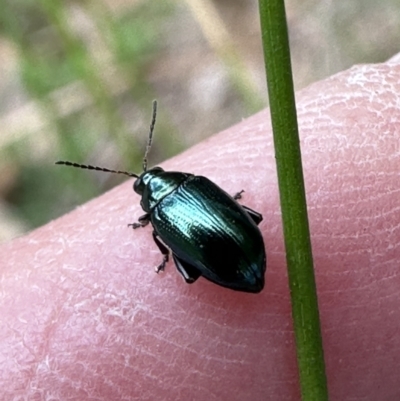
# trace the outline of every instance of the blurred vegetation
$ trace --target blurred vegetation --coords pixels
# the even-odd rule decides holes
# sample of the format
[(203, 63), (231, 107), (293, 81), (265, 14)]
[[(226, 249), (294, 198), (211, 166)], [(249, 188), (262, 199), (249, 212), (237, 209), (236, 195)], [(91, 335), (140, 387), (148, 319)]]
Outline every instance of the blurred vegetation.
[[(53, 166), (54, 161), (62, 159), (139, 172), (151, 115), (151, 100), (159, 99), (159, 111), (154, 144), (150, 157), (150, 166), (175, 154), (204, 138), (254, 113), (266, 105), (266, 98), (257, 2), (214, 0), (181, 1), (117, 0), (0, 0), (0, 155), (0, 242), (41, 225), (113, 186), (124, 178)], [(398, 51), (399, 19), (396, 0), (384, 0), (379, 3), (364, 0), (342, 3), (291, 0), (287, 3), (295, 81), (298, 88), (360, 62), (381, 62)]]

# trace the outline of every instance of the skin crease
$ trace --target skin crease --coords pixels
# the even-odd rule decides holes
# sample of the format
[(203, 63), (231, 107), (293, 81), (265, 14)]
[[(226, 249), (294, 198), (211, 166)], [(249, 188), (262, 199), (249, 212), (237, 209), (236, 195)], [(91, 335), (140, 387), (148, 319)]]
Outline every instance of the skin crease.
[[(133, 179), (68, 214), (27, 235), (0, 246), (0, 399), (5, 400), (230, 400), (300, 400), (284, 254), (269, 112), (265, 110), (161, 165), (168, 169), (206, 175), (231, 194), (245, 188), (242, 203), (262, 213), (265, 219), (260, 226), (264, 236), (268, 257), (265, 289), (258, 295), (234, 292), (214, 285), (201, 278), (192, 285), (185, 284), (170, 261), (164, 273), (156, 275), (153, 270), (162, 258), (152, 239), (150, 227), (133, 231), (126, 226), (142, 215), (138, 196), (132, 192)], [(297, 94), (300, 131), (329, 388), (331, 400), (399, 400), (398, 371), (400, 360), (400, 272), (399, 143), (400, 121), (400, 57), (384, 64), (358, 66), (310, 86)]]

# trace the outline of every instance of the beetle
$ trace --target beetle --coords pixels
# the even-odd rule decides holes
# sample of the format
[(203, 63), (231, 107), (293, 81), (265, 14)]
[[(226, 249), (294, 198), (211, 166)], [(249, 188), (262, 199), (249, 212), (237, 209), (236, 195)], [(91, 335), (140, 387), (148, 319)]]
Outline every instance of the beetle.
[(265, 287), (266, 255), (263, 238), (258, 227), (263, 218), (261, 214), (237, 202), (244, 190), (231, 196), (206, 177), (181, 172), (165, 171), (160, 167), (147, 168), (147, 157), (151, 147), (157, 112), (157, 102), (153, 101), (153, 112), (147, 146), (143, 160), (143, 172), (139, 175), (132, 173), (66, 161), (58, 161), (56, 164), (120, 174), (136, 178), (133, 187), (134, 191), (142, 197), (140, 203), (145, 214), (139, 218), (138, 222), (128, 225), (135, 229), (146, 226), (151, 223), (153, 230), (152, 236), (163, 257), (162, 261), (156, 268), (157, 273), (165, 269), (171, 252), (177, 269), (187, 283), (193, 283), (201, 276), (216, 284), (234, 290), (253, 293), (258, 293)]

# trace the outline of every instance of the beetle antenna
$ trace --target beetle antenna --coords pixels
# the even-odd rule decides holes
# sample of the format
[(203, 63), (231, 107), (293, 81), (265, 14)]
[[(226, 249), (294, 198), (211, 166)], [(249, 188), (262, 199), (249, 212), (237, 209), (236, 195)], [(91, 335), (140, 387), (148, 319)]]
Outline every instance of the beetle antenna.
[(77, 168), (93, 170), (107, 172), (109, 173), (122, 174), (132, 177), (139, 178), (139, 176), (133, 173), (131, 173), (124, 171), (114, 170), (96, 166), (81, 164), (76, 163), (67, 161), (58, 161), (54, 164), (70, 166)]
[[(58, 161), (54, 164), (70, 166), (77, 168), (106, 172), (110, 173), (121, 174), (131, 177), (140, 178), (137, 174), (124, 171), (108, 169), (108, 168), (101, 167), (90, 165), (81, 164), (73, 162), (67, 161)], [(157, 109), (157, 102), (155, 99), (153, 102), (153, 110), (149, 133), (148, 140), (143, 161), (143, 172), (147, 171), (147, 165), (148, 161), (147, 160), (148, 154), (151, 148), (154, 130), (156, 121)]]
[(147, 169), (147, 165), (148, 161), (147, 160), (148, 154), (151, 148), (153, 135), (156, 120), (157, 110), (157, 101), (153, 99), (153, 108), (152, 119), (151, 121), (149, 134), (145, 154), (143, 160), (143, 171), (145, 172)]

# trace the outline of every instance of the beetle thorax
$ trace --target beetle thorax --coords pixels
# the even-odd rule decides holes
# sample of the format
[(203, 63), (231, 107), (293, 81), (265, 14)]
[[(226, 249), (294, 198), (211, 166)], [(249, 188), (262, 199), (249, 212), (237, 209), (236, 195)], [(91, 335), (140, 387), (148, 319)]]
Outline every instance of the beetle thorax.
[(135, 192), (142, 196), (141, 203), (142, 208), (145, 212), (150, 213), (164, 197), (170, 194), (178, 188), (191, 174), (176, 172), (167, 172), (159, 167), (155, 167), (142, 173), (139, 178), (135, 181), (134, 186)]

